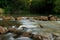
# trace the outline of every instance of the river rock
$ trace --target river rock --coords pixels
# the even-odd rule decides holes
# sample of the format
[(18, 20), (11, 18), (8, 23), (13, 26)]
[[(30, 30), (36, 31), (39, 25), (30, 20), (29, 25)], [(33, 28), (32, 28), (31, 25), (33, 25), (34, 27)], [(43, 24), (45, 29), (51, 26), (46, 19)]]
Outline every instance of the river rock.
[(1, 26), (0, 27), (0, 33), (2, 33), (0, 34), (5, 33), (5, 29)]

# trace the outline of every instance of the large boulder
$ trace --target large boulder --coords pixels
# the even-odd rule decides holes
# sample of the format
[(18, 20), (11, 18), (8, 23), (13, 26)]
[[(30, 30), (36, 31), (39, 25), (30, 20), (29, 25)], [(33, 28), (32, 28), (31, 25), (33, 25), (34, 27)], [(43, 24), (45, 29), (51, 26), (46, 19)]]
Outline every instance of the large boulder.
[(7, 34), (1, 35), (1, 40), (15, 40), (13, 37), (17, 34), (9, 33), (5, 33)]
[(35, 20), (46, 21), (48, 21), (48, 17), (46, 16), (37, 16), (39, 17), (34, 17)]
[(33, 19), (37, 20), (41, 20), (40, 16), (38, 17), (33, 17)]
[(8, 28), (8, 31), (11, 32), (15, 33), (16, 32), (16, 28)]
[(46, 40), (53, 40), (53, 35), (50, 33), (42, 33), (41, 35), (40, 33), (41, 39)]
[(5, 33), (5, 29), (1, 26), (0, 27), (0, 32), (1, 34)]
[(37, 33), (37, 35), (33, 35), (33, 40), (41, 40), (41, 35), (40, 37)]
[(57, 21), (56, 17), (52, 16), (51, 18), (50, 16), (50, 21)]
[(60, 18), (57, 18), (57, 21), (60, 21)]
[(48, 17), (46, 16), (40, 16), (41, 20), (44, 21), (48, 21)]
[(15, 20), (21, 20), (22, 18), (23, 17), (19, 17), (15, 18)]
[(8, 33), (8, 28), (6, 27), (4, 27), (6, 33), (7, 31)]
[(30, 32), (24, 32), (23, 31), (22, 36), (27, 37), (31, 37), (32, 33)]
[(3, 19), (6, 20), (15, 20), (15, 18), (11, 16), (3, 16)]
[(57, 16), (49, 15), (48, 18), (49, 21), (57, 21)]

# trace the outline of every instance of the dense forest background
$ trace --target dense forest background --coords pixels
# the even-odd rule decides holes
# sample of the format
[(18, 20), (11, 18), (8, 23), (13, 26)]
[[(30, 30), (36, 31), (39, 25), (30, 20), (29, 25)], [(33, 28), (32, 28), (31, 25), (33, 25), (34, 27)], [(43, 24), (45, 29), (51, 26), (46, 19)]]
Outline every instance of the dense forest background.
[[(38, 15), (36, 16), (41, 15), (47, 15), (51, 14), (56, 15), (60, 15), (60, 0), (0, 0), (0, 14), (3, 15), (16, 15), (23, 16), (34, 15)], [(3, 10), (3, 11), (2, 12), (2, 10)]]

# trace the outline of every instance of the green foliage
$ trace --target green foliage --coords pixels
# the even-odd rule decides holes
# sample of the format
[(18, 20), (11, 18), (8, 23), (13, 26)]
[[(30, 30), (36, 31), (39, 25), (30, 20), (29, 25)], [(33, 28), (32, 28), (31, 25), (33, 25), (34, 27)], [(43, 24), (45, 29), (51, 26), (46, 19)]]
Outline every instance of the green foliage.
[(55, 0), (46, 0), (42, 1), (33, 1), (30, 9), (31, 9), (31, 12), (34, 12), (44, 14), (42, 13), (47, 14), (53, 14), (54, 11), (53, 10), (55, 7)]
[(39, 12), (44, 5), (44, 3), (43, 2), (38, 0), (37, 2), (37, 0), (33, 0), (31, 6), (30, 7), (30, 11), (33, 12)]
[(56, 3), (56, 8), (55, 6), (54, 10), (58, 15), (60, 15), (60, 0), (56, 0), (55, 5)]
[[(29, 14), (31, 12), (31, 14), (34, 13), (34, 14), (38, 13), (39, 15), (39, 13), (44, 15), (44, 14), (48, 15), (49, 14), (60, 14), (60, 0), (32, 0), (30, 3), (29, 0), (0, 0), (0, 8), (4, 8), (5, 10), (5, 14), (11, 15), (12, 14), (22, 15), (22, 12), (25, 16), (25, 14)], [(25, 12), (28, 11), (29, 13)]]
[(19, 11), (24, 9), (24, 4), (22, 0), (0, 0), (1, 3), (0, 4), (1, 4), (0, 7), (5, 9), (5, 13), (8, 14), (12, 14), (17, 12), (18, 14), (18, 10)]

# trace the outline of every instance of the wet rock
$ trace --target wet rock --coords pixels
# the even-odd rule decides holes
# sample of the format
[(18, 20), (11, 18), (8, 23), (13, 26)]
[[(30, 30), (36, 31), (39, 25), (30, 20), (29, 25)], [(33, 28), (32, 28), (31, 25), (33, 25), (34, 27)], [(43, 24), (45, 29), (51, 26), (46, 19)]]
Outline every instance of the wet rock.
[(42, 21), (48, 21), (48, 17), (46, 16), (42, 16), (40, 17)]
[(12, 19), (8, 16), (3, 16), (3, 20), (9, 20)]
[(39, 17), (33, 17), (33, 19), (37, 20), (41, 20), (41, 18)]
[(40, 40), (39, 37), (39, 35), (33, 35), (33, 40)]
[(16, 30), (15, 34), (20, 35), (25, 31), (22, 30)]
[(21, 18), (23, 17), (18, 17), (14, 19), (17, 20), (18, 20), (18, 21), (23, 19)]
[(5, 33), (5, 29), (1, 26), (0, 27), (0, 32), (1, 34)]
[(46, 21), (48, 21), (48, 17), (46, 16), (40, 16), (38, 17), (34, 17), (35, 20)]
[(47, 16), (49, 17), (54, 16), (51, 14), (49, 15)]
[(4, 27), (5, 31), (5, 33), (8, 32), (8, 28), (6, 27)]
[(3, 16), (3, 20), (14, 20), (16, 19), (12, 16)]
[(13, 36), (15, 35), (12, 33), (8, 33), (3, 35), (2, 34), (1, 40), (14, 40)]
[(15, 18), (12, 16), (10, 16), (11, 19), (9, 20), (15, 21)]
[(42, 33), (44, 34), (40, 34), (42, 40), (54, 40), (53, 35), (50, 33)]
[(31, 37), (31, 33), (27, 32), (23, 32), (21, 36), (15, 39), (18, 40), (33, 40), (29, 37)]
[(50, 20), (51, 21), (55, 21), (58, 20), (54, 17), (51, 17)]
[[(57, 16), (50, 15), (48, 16), (43, 16), (33, 17), (33, 19), (42, 21), (46, 21), (50, 20), (53, 21), (57, 20)], [(26, 17), (26, 19), (30, 19), (30, 17)], [(32, 20), (32, 17), (31, 18)]]
[(52, 33), (54, 37), (59, 37), (60, 35), (59, 33)]
[(57, 16), (49, 15), (48, 18), (49, 21), (57, 21)]
[(31, 19), (30, 18), (30, 22), (35, 22), (35, 20)]
[(29, 32), (23, 32), (21, 36), (20, 34), (20, 37), (16, 38), (16, 40), (33, 40), (29, 37), (31, 37), (31, 33)]
[(22, 36), (27, 37), (31, 37), (31, 32), (26, 32), (22, 33)]
[(26, 17), (26, 19), (30, 19), (30, 17)]
[(60, 21), (60, 18), (57, 18), (57, 21)]
[(16, 28), (8, 28), (8, 31), (11, 32), (15, 33), (16, 32)]
[(40, 28), (44, 28), (41, 24), (40, 27)]

